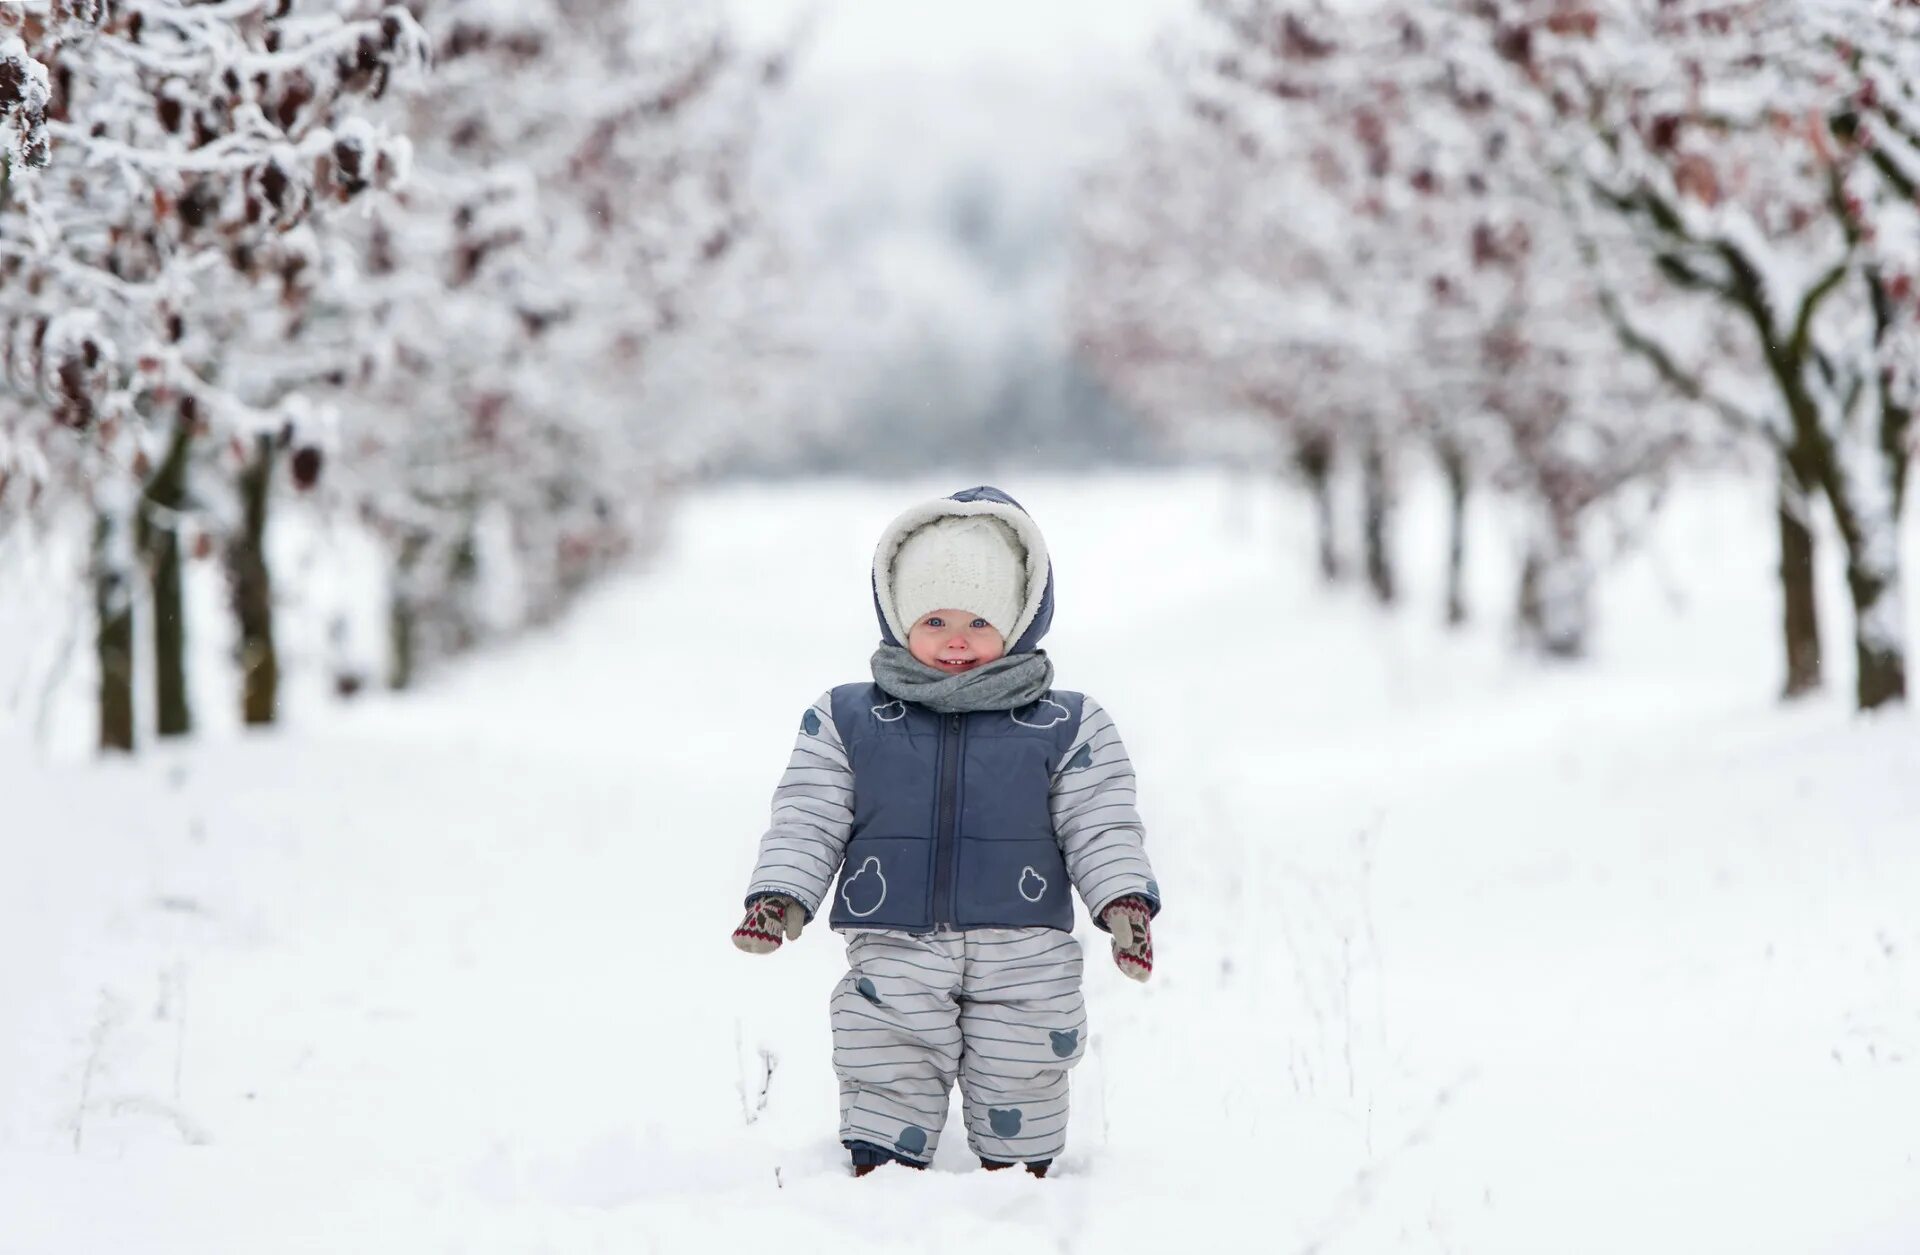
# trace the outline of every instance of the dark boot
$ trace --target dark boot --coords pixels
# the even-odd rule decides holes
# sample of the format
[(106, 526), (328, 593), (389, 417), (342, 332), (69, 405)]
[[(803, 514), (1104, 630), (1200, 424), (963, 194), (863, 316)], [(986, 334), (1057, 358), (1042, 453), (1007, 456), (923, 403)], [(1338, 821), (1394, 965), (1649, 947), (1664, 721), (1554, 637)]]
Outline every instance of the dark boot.
[(853, 1175), (857, 1178), (865, 1176), (884, 1163), (893, 1162), (918, 1170), (925, 1170), (927, 1165), (906, 1159), (872, 1143), (862, 1141), (846, 1142), (853, 1166)]
[[(1025, 1163), (1026, 1170), (1036, 1178), (1044, 1178), (1052, 1160), (1043, 1160)], [(995, 1171), (1012, 1166), (1011, 1162), (993, 1160), (982, 1157), (981, 1162), (983, 1168), (989, 1171)]]

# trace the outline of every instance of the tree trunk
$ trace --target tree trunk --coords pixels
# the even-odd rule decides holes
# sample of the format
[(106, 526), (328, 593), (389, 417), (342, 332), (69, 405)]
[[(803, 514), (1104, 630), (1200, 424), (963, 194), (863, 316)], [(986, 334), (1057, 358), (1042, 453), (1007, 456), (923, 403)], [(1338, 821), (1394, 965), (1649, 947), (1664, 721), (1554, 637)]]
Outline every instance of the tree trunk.
[(1848, 580), (1856, 615), (1857, 703), (1862, 711), (1906, 699), (1906, 674), (1900, 600), (1902, 595), (1897, 566), (1888, 567), (1849, 556)]
[(391, 599), (389, 609), (389, 634), (390, 648), (388, 685), (391, 690), (402, 691), (410, 688), (414, 675), (417, 621), (411, 600), (403, 594), (396, 593)]
[[(1905, 636), (1899, 536), (1907, 455), (1905, 441), (1907, 412), (1891, 404), (1884, 385), (1878, 397), (1878, 431), (1873, 442), (1856, 445), (1859, 433), (1829, 431), (1806, 382), (1815, 365), (1798, 337), (1785, 348), (1770, 339), (1770, 309), (1758, 281), (1745, 277), (1741, 303), (1754, 322), (1794, 427), (1793, 470), (1806, 479), (1817, 480), (1827, 497), (1847, 552), (1848, 582), (1854, 609), (1857, 706), (1864, 710), (1906, 699)], [(1800, 347), (1797, 358), (1784, 349)]]
[(1324, 581), (1333, 582), (1341, 578), (1342, 572), (1335, 537), (1331, 479), (1333, 460), (1333, 440), (1322, 432), (1300, 436), (1296, 444), (1295, 461), (1297, 467), (1307, 480), (1314, 502), (1318, 540), (1319, 569)]
[(96, 500), (92, 569), (96, 617), (96, 648), (99, 676), (98, 686), (99, 746), (100, 750), (130, 752), (135, 748), (133, 685), (134, 675), (133, 554), (131, 521), (122, 510)]
[(1363, 481), (1363, 529), (1368, 583), (1376, 598), (1382, 605), (1393, 605), (1397, 595), (1391, 538), (1393, 492), (1384, 442), (1377, 435), (1368, 439), (1362, 455)]
[(1591, 627), (1593, 572), (1580, 547), (1577, 520), (1558, 519), (1529, 546), (1521, 572), (1518, 615), (1521, 638), (1530, 647), (1549, 658), (1578, 659), (1587, 654)]
[(477, 610), (477, 593), (481, 569), (475, 525), (476, 517), (470, 513), (465, 517), (462, 537), (450, 555), (445, 593), (438, 606), (435, 647), (445, 656), (463, 654), (475, 647), (484, 636), (484, 628)]
[(1468, 617), (1464, 585), (1464, 559), (1466, 540), (1466, 508), (1470, 485), (1467, 462), (1463, 451), (1450, 441), (1442, 441), (1439, 446), (1439, 455), (1449, 494), (1449, 523), (1446, 598), (1446, 621), (1449, 626), (1457, 626), (1465, 623)]
[(137, 529), (139, 550), (144, 554), (151, 577), (157, 731), (161, 737), (182, 736), (192, 731), (186, 650), (187, 638), (183, 599), (183, 571), (179, 521), (187, 502), (187, 483), (191, 437), (184, 425), (176, 427), (164, 460), (145, 489)]
[(274, 636), (274, 619), (271, 575), (264, 547), (273, 472), (277, 461), (270, 436), (256, 437), (254, 453), (241, 470), (238, 482), (242, 507), (241, 527), (227, 540), (226, 559), (232, 602), (240, 634), (239, 648), (243, 686), (243, 722), (253, 727), (276, 722), (279, 673)]
[(427, 547), (423, 539), (409, 538), (401, 543), (392, 575), (388, 611), (389, 652), (388, 687), (395, 692), (410, 688), (415, 677), (420, 619), (414, 583), (418, 577), (417, 566)]
[[(1846, 449), (1836, 447), (1822, 465), (1822, 480), (1848, 555), (1847, 578), (1855, 616), (1856, 694), (1858, 708), (1865, 710), (1906, 699), (1905, 632), (1899, 544), (1899, 477), (1905, 466), (1898, 458), (1856, 456), (1850, 460)], [(1864, 464), (1867, 475), (1848, 472)]]
[(1815, 538), (1811, 529), (1811, 475), (1803, 475), (1800, 468), (1783, 461), (1780, 478), (1778, 512), (1786, 674), (1783, 697), (1789, 700), (1819, 690), (1822, 685), (1822, 659), (1814, 575)]

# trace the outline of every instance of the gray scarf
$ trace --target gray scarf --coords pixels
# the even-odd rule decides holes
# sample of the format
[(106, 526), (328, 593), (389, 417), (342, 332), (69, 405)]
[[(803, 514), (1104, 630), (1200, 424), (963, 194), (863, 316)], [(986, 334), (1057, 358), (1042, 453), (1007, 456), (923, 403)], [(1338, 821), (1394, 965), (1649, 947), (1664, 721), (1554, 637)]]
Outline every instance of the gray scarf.
[(874, 682), (889, 695), (945, 714), (989, 710), (1013, 710), (1038, 700), (1051, 689), (1054, 667), (1043, 649), (1007, 656), (960, 674), (944, 673), (917, 660), (904, 647), (882, 644), (870, 658)]

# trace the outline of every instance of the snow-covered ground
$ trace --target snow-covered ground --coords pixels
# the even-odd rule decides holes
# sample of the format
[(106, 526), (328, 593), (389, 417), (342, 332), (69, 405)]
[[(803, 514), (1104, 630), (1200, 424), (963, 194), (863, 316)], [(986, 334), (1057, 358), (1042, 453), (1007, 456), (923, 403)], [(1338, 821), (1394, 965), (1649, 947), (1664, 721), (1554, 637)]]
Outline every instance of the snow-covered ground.
[(1838, 583), (1826, 585), (1833, 697), (1778, 709), (1769, 494), (1737, 483), (1682, 492), (1637, 555), (1607, 576), (1598, 660), (1583, 669), (1543, 669), (1508, 655), (1502, 626), (1513, 562), (1485, 517), (1473, 573), (1482, 625), (1452, 638), (1436, 628), (1434, 501), (1416, 493), (1405, 528), (1411, 603), (1394, 617), (1313, 587), (1303, 506), (1262, 483), (1199, 475), (1008, 483), (1050, 533), (1061, 606), (1050, 648), (1064, 686), (1092, 691), (1115, 713), (1142, 773), (1142, 807), (1166, 900), (1152, 984), (1124, 981), (1085, 926), (1092, 1026), (1067, 1154), (1047, 1181), (975, 1170), (960, 1137), (944, 1142), (934, 1171), (849, 1179), (837, 1144), (826, 1008), (841, 949), (824, 927), (766, 959), (730, 947), (741, 889), (798, 713), (827, 684), (860, 677), (873, 631), (864, 577), (872, 535), (905, 502), (952, 485), (733, 487), (692, 498), (656, 573), (605, 588), (561, 629), (460, 667), (408, 700), (315, 710), (269, 738), (228, 734), (106, 766), (37, 755), (21, 728), (1, 731), (0, 1251), (859, 1251), (1279, 1251), (1905, 1253), (1920, 1249), (1920, 734), (1912, 716), (1853, 717)]

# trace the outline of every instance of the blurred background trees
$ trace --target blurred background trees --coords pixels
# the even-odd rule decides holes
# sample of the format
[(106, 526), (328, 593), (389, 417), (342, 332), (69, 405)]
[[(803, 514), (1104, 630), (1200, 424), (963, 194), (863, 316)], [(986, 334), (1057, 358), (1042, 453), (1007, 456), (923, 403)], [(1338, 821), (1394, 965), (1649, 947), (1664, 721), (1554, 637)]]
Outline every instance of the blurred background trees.
[[(1142, 112), (1139, 143), (1091, 184), (1081, 232), (1085, 275), (1073, 310), (1087, 358), (1114, 386), (1172, 425), (1253, 407), (1285, 427), (1312, 484), (1341, 456), (1362, 466), (1366, 573), (1381, 600), (1391, 600), (1393, 557), (1382, 548), (1394, 467), (1411, 448), (1430, 448), (1454, 493), (1482, 481), (1515, 497), (1533, 523), (1514, 604), (1523, 637), (1548, 655), (1580, 656), (1590, 635), (1594, 517), (1648, 508), (1675, 471), (1757, 444), (1778, 462), (1785, 692), (1801, 694), (1821, 684), (1809, 510), (1823, 498), (1845, 547), (1855, 626), (1856, 702), (1867, 709), (1905, 696), (1898, 529), (1913, 435), (1915, 183), (1920, 157), (1913, 93), (1920, 69), (1920, 14), (1913, 7), (1848, 0), (1813, 4), (1557, 0), (1313, 3), (1205, 0), (1203, 24), (1168, 44), (1158, 107)], [(1323, 571), (1340, 571), (1331, 541), (1323, 537)], [(1465, 616), (1454, 581), (1446, 614)]]
[[(656, 408), (649, 390), (658, 360), (703, 313), (751, 226), (745, 172), (756, 112), (776, 69), (742, 53), (704, 6), (619, 0), (558, 0), (536, 4), (422, 6), (436, 69), (392, 123), (414, 138), (416, 176), (350, 232), (357, 281), (343, 294), (342, 311), (371, 324), (362, 342), (360, 408), (343, 495), (378, 537), (389, 561), (389, 683), (403, 688), (421, 663), (469, 646), (492, 631), (550, 618), (607, 565), (651, 543), (664, 489), (720, 431), (690, 429)], [(480, 605), (482, 585), (513, 590), (490, 615)]]
[[(134, 603), (143, 585), (152, 609), (156, 730), (165, 737), (190, 731), (181, 564), (190, 536), (230, 547), (241, 621), (265, 604), (253, 509), (270, 449), (300, 446), (295, 462), (317, 473), (316, 430), (302, 391), (336, 371), (338, 339), (316, 328), (312, 308), (324, 280), (319, 226), (345, 202), (392, 182), (405, 165), (406, 141), (368, 124), (372, 102), (425, 69), (426, 44), (408, 11), (357, 6), (111, 4), (98, 0), (66, 0), (0, 11), (0, 100), (9, 139), (0, 226), (6, 365), (6, 505), (90, 515), (101, 746), (125, 750), (134, 744)], [(257, 684), (273, 685), (271, 651), (242, 659)]]
[[(598, 578), (644, 559), (659, 542), (677, 486), (703, 476), (1140, 466), (1201, 459), (1281, 472), (1305, 493), (1321, 575), (1404, 612), (1507, 622), (1538, 655), (1578, 659), (1594, 648), (1596, 573), (1683, 474), (1761, 463), (1776, 486), (1783, 690), (1792, 697), (1826, 681), (1814, 576), (1820, 535), (1839, 541), (1852, 610), (1855, 703), (1897, 703), (1907, 688), (1900, 545), (1920, 316), (1920, 9), (1878, 0), (1170, 0), (1138, 73), (1077, 46), (937, 70), (869, 61), (809, 76), (820, 10), (717, 7), (692, 1), (57, 0), (0, 7), (0, 568), (28, 553), (63, 567), (90, 650), (98, 745), (117, 750), (196, 728), (193, 639), (230, 641), (238, 721), (271, 724), (285, 708), (287, 606), (325, 628), (294, 665), (340, 692), (409, 685), (440, 659), (556, 617)], [(1474, 503), (1486, 499), (1516, 519), (1523, 547), (1507, 606), (1469, 604)], [(1437, 485), (1447, 501), (1445, 535), (1412, 535), (1398, 513), (1408, 482)], [(328, 562), (366, 564), (378, 613), (353, 613)], [(1442, 603), (1407, 607), (1414, 564), (1444, 571)], [(195, 570), (218, 574), (218, 612), (194, 601)]]
[[(754, 116), (779, 67), (740, 52), (702, 6), (561, 0), (549, 5), (247, 0), (219, 4), (76, 2), (0, 10), (10, 32), (0, 54), (10, 149), (0, 221), (8, 370), (0, 506), (54, 531), (90, 511), (101, 747), (128, 750), (135, 742), (135, 658), (151, 657), (155, 732), (164, 737), (191, 730), (182, 559), (190, 545), (224, 560), (245, 723), (272, 723), (279, 709), (275, 579), (266, 536), (282, 494), (306, 494), (320, 516), (357, 520), (386, 553), (390, 683), (406, 685), (421, 662), (555, 613), (595, 574), (650, 539), (666, 485), (725, 429), (687, 430), (647, 408), (651, 363), (698, 315), (750, 227), (745, 184)], [(152, 626), (152, 650), (135, 650), (135, 609)], [(480, 584), (495, 590), (491, 618), (475, 608)], [(350, 689), (366, 677), (347, 665), (338, 680)]]

